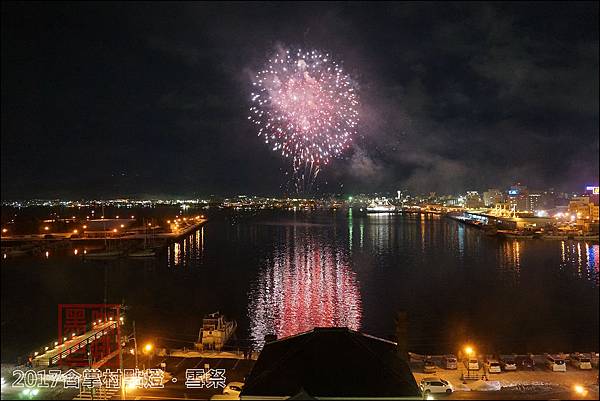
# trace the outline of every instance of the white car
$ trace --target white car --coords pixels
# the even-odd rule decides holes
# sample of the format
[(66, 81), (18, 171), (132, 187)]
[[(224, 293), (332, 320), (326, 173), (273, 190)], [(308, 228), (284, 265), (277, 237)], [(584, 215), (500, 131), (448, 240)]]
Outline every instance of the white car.
[(501, 366), (499, 362), (495, 360), (488, 360), (486, 363), (486, 365), (488, 373), (501, 373)]
[(244, 385), (244, 383), (240, 382), (229, 382), (223, 390), (222, 394), (239, 396), (241, 392)]
[(547, 355), (546, 358), (546, 365), (551, 371), (556, 372), (566, 372), (567, 370), (565, 360), (558, 356), (554, 355)]
[(440, 378), (431, 377), (429, 378), (425, 378), (421, 380), (420, 385), (421, 390), (424, 394), (435, 393), (444, 393), (451, 394), (454, 390), (453, 385), (449, 382), (445, 380)]
[(514, 358), (503, 358), (505, 359), (501, 359), (500, 363), (501, 363), (503, 370), (508, 371), (513, 371), (517, 370), (517, 365)]
[(581, 370), (591, 370), (592, 368), (591, 358), (588, 356), (584, 354), (575, 354), (571, 356), (570, 360), (572, 365), (577, 368)]
[(478, 359), (474, 358), (469, 358), (464, 361), (467, 370), (471, 370), (478, 371), (480, 368)]

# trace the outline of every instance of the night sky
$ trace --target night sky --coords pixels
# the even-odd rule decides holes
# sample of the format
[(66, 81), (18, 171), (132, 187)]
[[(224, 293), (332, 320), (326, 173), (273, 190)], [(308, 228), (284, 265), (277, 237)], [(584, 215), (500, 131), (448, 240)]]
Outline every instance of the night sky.
[(282, 194), (290, 162), (264, 144), (247, 119), (252, 76), (280, 46), (320, 49), (332, 53), (355, 79), (359, 89), (361, 122), (352, 148), (320, 173), (320, 192), (348, 193), (405, 189), (422, 192), (452, 192), (503, 187), (517, 180), (537, 189), (579, 190), (599, 180), (599, 81), (598, 2), (484, 4), (442, 3), (379, 4), (209, 3), (2, 3), (2, 60), (1, 191), (3, 200), (33, 197), (89, 197), (236, 194)]

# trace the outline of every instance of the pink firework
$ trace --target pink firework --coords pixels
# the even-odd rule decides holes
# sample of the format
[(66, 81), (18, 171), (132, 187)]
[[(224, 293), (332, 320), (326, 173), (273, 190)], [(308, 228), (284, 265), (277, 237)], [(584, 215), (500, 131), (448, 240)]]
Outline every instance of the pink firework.
[(291, 52), (293, 51), (282, 51), (271, 59), (265, 69), (257, 73), (253, 83), (254, 89), (251, 98), (253, 103), (249, 119), (258, 127), (258, 135), (263, 137), (266, 143), (272, 146), (273, 151), (278, 151), (284, 156), (293, 159), (295, 172), (302, 165), (309, 165), (318, 172), (320, 166), (328, 164), (332, 158), (339, 156), (350, 144), (358, 123), (358, 97), (352, 80), (331, 57), (316, 50)]

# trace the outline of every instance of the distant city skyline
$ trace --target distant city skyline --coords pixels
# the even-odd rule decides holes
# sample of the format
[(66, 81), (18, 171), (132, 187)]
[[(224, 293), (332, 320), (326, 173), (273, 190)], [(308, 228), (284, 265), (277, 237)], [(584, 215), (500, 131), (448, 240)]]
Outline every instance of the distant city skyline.
[(506, 187), (519, 180), (532, 188), (551, 188), (574, 192), (587, 185), (597, 185), (599, 175), (598, 2), (540, 3), (382, 3), (253, 4), (181, 3), (2, 3), (2, 54), (1, 199), (108, 197), (128, 196), (153, 197), (248, 193), (279, 195), (290, 192), (290, 161), (265, 145), (248, 119), (251, 105), (251, 79), (265, 64), (265, 60), (282, 46), (324, 49), (343, 63), (344, 71), (355, 81), (360, 98), (359, 121), (351, 147), (319, 171), (316, 194), (395, 191), (402, 187), (418, 193), (453, 193)]

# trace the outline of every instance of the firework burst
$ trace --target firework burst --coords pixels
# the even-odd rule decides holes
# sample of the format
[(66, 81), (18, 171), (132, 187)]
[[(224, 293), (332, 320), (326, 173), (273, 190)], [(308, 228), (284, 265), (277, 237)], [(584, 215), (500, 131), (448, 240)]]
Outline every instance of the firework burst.
[[(321, 167), (327, 164), (349, 147), (358, 123), (358, 97), (352, 80), (331, 57), (316, 50), (308, 51), (287, 51), (281, 52), (270, 59), (265, 69), (257, 73), (253, 82), (252, 105), (249, 118), (257, 127), (258, 133), (272, 149), (293, 160), (294, 172), (297, 176), (300, 172), (304, 180), (314, 181)], [(309, 166), (308, 174), (299, 171), (304, 167)]]

